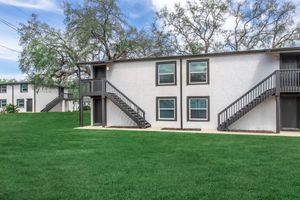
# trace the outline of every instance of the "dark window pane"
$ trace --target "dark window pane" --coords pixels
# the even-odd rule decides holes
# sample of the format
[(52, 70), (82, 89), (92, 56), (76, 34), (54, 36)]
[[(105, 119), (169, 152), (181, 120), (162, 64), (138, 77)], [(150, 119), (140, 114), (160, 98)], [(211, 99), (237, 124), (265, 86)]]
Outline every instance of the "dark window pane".
[(175, 71), (175, 64), (159, 64), (158, 67), (158, 72), (161, 73), (174, 73)]
[(160, 119), (165, 119), (163, 118), (168, 119), (173, 119), (174, 117), (174, 110), (161, 110), (160, 113)]
[(159, 108), (172, 108), (172, 110), (175, 106), (175, 101), (173, 100), (167, 99), (163, 100), (165, 99), (161, 99), (160, 101), (159, 99)]
[(206, 73), (207, 69), (207, 62), (190, 62), (189, 65), (189, 71), (192, 72), (199, 72)]
[(206, 99), (202, 98), (197, 98), (199, 99), (190, 99), (190, 107), (193, 108), (205, 108), (207, 107), (207, 103)]
[(160, 79), (159, 82), (160, 83), (164, 84), (169, 83), (174, 83), (174, 75), (173, 74), (169, 74), (167, 75), (160, 75), (159, 78)]
[(200, 73), (191, 73), (190, 76), (191, 76), (190, 79), (191, 82), (206, 82), (206, 74)]
[(206, 114), (206, 110), (191, 110), (191, 118), (194, 119), (206, 119), (207, 118)]

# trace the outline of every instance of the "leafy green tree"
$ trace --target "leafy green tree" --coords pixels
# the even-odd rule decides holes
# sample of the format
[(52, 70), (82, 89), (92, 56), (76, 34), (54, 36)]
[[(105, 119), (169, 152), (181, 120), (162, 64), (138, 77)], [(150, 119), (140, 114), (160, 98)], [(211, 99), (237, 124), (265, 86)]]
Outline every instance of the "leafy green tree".
[[(28, 75), (29, 80), (38, 85), (47, 85), (60, 84), (64, 81), (79, 75), (79, 67), (76, 66), (76, 63), (88, 57), (78, 49), (75, 42), (71, 40), (68, 33), (54, 28), (45, 23), (43, 23), (38, 20), (36, 15), (33, 15), (31, 19), (25, 24), (20, 24), (19, 34), (20, 32), (20, 44), (23, 48), (20, 58), (20, 68), (22, 72)], [(83, 65), (81, 70), (85, 73), (89, 74), (89, 68)]]
[(0, 83), (14, 83), (18, 81), (15, 79), (7, 79), (3, 78), (1, 79), (0, 77)]
[(134, 37), (132, 37), (137, 30), (131, 26), (126, 22), (125, 17), (118, 6), (115, 0), (85, 0), (82, 6), (75, 7), (68, 3), (65, 4), (64, 8), (66, 17), (65, 21), (67, 28), (67, 32), (72, 33), (71, 38), (78, 41), (78, 47), (84, 50), (85, 48), (93, 50), (91, 56), (90, 54), (92, 60), (96, 59), (101, 60), (114, 60), (128, 57), (130, 53), (132, 43), (134, 42)]
[(171, 33), (174, 38), (174, 44), (176, 49), (178, 53), (185, 54), (192, 54), (207, 53), (213, 51), (215, 46), (219, 43), (217, 38), (221, 31), (221, 27), (225, 20), (224, 16), (227, 11), (227, 6), (225, 1), (215, 0), (200, 0), (198, 1), (188, 1), (186, 6), (182, 6), (180, 3), (175, 4), (175, 8), (174, 11), (169, 11), (166, 7), (161, 10), (158, 14), (158, 18), (161, 20), (162, 26), (165, 30)]
[(295, 23), (294, 18), (296, 7), (292, 1), (266, 0), (245, 0), (241, 1), (232, 1), (230, 5), (230, 13), (234, 18), (234, 28), (230, 30), (226, 30), (225, 39), (226, 37), (225, 47), (235, 51), (239, 50), (261, 48), (277, 48), (289, 46), (293, 46), (296, 39), (299, 39), (300, 27), (299, 23)]

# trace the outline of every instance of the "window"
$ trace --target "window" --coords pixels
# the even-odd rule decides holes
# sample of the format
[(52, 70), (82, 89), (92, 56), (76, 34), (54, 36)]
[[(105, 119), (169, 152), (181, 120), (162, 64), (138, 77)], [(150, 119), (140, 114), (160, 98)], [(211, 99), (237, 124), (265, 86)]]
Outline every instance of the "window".
[(20, 91), (23, 92), (28, 92), (28, 84), (21, 84), (20, 87)]
[(24, 99), (17, 99), (17, 107), (20, 108), (24, 108), (25, 103), (24, 105)]
[(0, 99), (0, 108), (5, 107), (7, 104), (7, 100), (5, 99)]
[(166, 121), (176, 121), (176, 97), (157, 97), (157, 120)]
[(207, 60), (195, 60), (191, 61), (187, 61), (187, 73), (188, 77), (187, 78), (188, 84), (208, 84), (209, 82), (209, 61)]
[(189, 97), (187, 98), (188, 108), (188, 120), (191, 121), (209, 121), (209, 97)]
[(7, 91), (7, 85), (0, 85), (0, 93), (6, 93)]
[(157, 63), (156, 66), (156, 85), (160, 85), (158, 86), (165, 85), (176, 85), (176, 63), (175, 61), (173, 62), (165, 62)]

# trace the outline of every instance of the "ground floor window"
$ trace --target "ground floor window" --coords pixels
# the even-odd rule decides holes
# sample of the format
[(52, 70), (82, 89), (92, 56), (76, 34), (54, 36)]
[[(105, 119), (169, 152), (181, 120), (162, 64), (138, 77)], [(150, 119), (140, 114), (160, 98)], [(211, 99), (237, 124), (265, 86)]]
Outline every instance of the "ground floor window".
[(5, 107), (7, 104), (7, 100), (5, 99), (0, 99), (0, 108)]
[(176, 121), (176, 97), (157, 97), (157, 120), (168, 121)]
[(191, 121), (208, 121), (209, 119), (209, 97), (189, 97), (187, 98), (188, 114), (188, 120)]
[(17, 107), (20, 108), (24, 108), (25, 102), (24, 104), (24, 99), (17, 99)]

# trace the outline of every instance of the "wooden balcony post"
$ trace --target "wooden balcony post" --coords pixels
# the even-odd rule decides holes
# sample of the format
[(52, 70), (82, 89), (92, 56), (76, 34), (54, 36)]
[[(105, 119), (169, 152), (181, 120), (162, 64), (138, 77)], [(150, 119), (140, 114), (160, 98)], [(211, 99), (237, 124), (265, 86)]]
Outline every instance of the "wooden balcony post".
[(279, 70), (277, 71), (276, 72), (276, 133), (280, 133), (281, 127), (281, 107), (280, 100), (281, 84), (281, 71)]
[(101, 81), (101, 98), (102, 114), (101, 112), (102, 116), (102, 126), (105, 127), (106, 125), (106, 106), (105, 108), (106, 100), (105, 102), (106, 98), (105, 99), (106, 95), (106, 81), (107, 80), (103, 79)]

